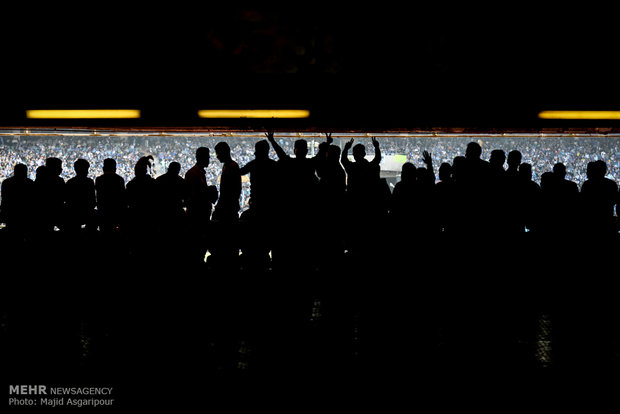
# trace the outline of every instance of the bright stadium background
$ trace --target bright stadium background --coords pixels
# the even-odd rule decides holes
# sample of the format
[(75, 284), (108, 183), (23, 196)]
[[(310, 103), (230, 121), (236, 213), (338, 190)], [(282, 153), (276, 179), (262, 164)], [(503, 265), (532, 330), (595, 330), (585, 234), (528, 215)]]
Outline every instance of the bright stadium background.
[[(104, 158), (114, 158), (117, 162), (117, 173), (124, 177), (126, 182), (132, 179), (134, 165), (141, 156), (151, 155), (155, 158), (151, 174), (156, 177), (165, 172), (169, 163), (175, 161), (181, 163), (181, 176), (195, 163), (195, 150), (200, 146), (209, 147), (212, 151), (211, 163), (207, 169), (207, 181), (217, 186), (222, 167), (214, 155), (213, 148), (218, 141), (227, 141), (231, 147), (233, 158), (241, 167), (254, 158), (254, 144), (265, 137), (264, 132), (212, 132), (188, 133), (114, 131), (110, 132), (93, 130), (64, 132), (25, 129), (0, 132), (0, 181), (12, 175), (15, 163), (27, 164), (29, 177), (34, 179), (36, 168), (44, 164), (46, 157), (59, 157), (63, 162), (62, 177), (66, 180), (74, 176), (73, 163), (80, 157), (90, 162), (89, 177), (94, 178), (102, 173), (102, 166)], [(382, 155), (381, 174), (392, 187), (400, 178), (400, 170), (403, 163), (409, 161), (418, 166), (424, 166), (421, 157), (424, 150), (431, 153), (436, 176), (442, 162), (452, 163), (455, 156), (464, 155), (467, 143), (474, 141), (479, 143), (483, 150), (482, 159), (488, 159), (492, 150), (501, 149), (507, 153), (515, 148), (523, 154), (522, 162), (532, 164), (533, 180), (539, 183), (542, 173), (550, 171), (555, 163), (561, 162), (567, 166), (567, 178), (576, 182), (580, 186), (586, 179), (586, 167), (588, 162), (601, 159), (607, 163), (608, 177), (618, 182), (620, 175), (620, 134), (583, 133), (579, 134), (555, 133), (529, 133), (463, 134), (430, 132), (426, 133), (333, 133), (334, 143), (342, 148), (346, 142), (352, 138), (358, 143), (365, 144), (369, 159), (374, 156), (371, 140), (372, 135), (380, 141)], [(287, 153), (293, 155), (293, 141), (302, 138), (308, 140), (310, 157), (314, 155), (320, 143), (325, 140), (325, 135), (318, 132), (282, 132), (275, 132), (275, 137)], [(246, 210), (250, 192), (249, 177), (244, 177), (241, 207)], [(277, 159), (273, 149), (269, 156)]]

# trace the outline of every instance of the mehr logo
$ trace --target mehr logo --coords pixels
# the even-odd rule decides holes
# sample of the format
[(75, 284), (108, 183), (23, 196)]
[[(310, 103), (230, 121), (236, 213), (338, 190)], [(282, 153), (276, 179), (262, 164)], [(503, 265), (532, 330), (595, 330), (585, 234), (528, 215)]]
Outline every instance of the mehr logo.
[(9, 394), (11, 395), (15, 394), (20, 395), (47, 395), (47, 387), (44, 385), (9, 385)]

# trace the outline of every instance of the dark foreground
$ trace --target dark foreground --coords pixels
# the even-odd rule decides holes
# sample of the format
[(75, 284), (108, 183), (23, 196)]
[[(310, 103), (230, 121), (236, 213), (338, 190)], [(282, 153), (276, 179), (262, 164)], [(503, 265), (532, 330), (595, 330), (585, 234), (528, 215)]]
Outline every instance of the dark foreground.
[(485, 400), (499, 391), (527, 396), (549, 393), (553, 388), (599, 381), (603, 374), (620, 374), (620, 319), (617, 283), (617, 240), (579, 245), (554, 244), (527, 234), (514, 241), (450, 240), (446, 237), (403, 244), (390, 239), (362, 255), (336, 254), (317, 262), (310, 259), (321, 251), (302, 252), (295, 260), (269, 263), (197, 261), (187, 255), (188, 246), (183, 242), (145, 240), (138, 250), (120, 235), (82, 235), (70, 241), (59, 231), (34, 241), (17, 240), (4, 231), (2, 235), (2, 300), (0, 332), (2, 375), (6, 384), (46, 384), (50, 386), (112, 386), (115, 408), (174, 406), (213, 408), (215, 404), (263, 403), (272, 408), (291, 400), (290, 408), (304, 407), (324, 395), (333, 395), (346, 404), (362, 404), (371, 399), (383, 404), (404, 403), (412, 406), (430, 400), (440, 405), (462, 397)]

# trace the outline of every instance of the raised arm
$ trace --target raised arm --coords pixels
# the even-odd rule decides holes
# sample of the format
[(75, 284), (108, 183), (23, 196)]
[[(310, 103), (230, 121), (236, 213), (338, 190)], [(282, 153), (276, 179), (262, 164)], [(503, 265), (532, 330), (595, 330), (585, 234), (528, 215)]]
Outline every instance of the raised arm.
[(374, 148), (375, 154), (375, 156), (371, 162), (377, 164), (379, 164), (382, 158), (380, 150), (379, 143), (375, 137), (372, 137), (372, 143)]
[(429, 152), (425, 150), (424, 149), (422, 159), (425, 164), (426, 164), (429, 177), (429, 181), (431, 176), (433, 180), (433, 184), (435, 181), (435, 175), (432, 162), (432, 158)]
[(327, 157), (330, 145), (334, 141), (331, 137), (331, 133), (325, 133), (326, 137), (326, 141), (319, 144), (319, 148), (317, 153), (312, 159), (315, 169), (317, 175), (321, 178), (325, 175), (324, 174), (327, 162)]
[(341, 162), (344, 168), (346, 169), (351, 163), (348, 158), (348, 152), (351, 147), (352, 147), (354, 141), (353, 137), (351, 140), (346, 143), (342, 151), (341, 158)]
[(318, 156), (323, 157), (323, 158), (327, 156), (327, 154), (329, 147), (333, 142), (333, 137), (332, 139), (331, 133), (325, 133), (326, 137), (326, 141), (319, 144), (319, 150), (317, 154)]
[(271, 131), (267, 131), (265, 135), (272, 146), (277, 155), (279, 159), (285, 159), (290, 158), (284, 151), (280, 145), (276, 142), (274, 138), (274, 133)]
[(325, 159), (329, 150), (329, 146), (332, 144), (333, 140), (332, 136), (331, 138), (331, 133), (325, 133), (326, 137), (326, 141), (323, 142), (319, 144), (319, 149), (317, 153), (313, 158), (320, 161)]

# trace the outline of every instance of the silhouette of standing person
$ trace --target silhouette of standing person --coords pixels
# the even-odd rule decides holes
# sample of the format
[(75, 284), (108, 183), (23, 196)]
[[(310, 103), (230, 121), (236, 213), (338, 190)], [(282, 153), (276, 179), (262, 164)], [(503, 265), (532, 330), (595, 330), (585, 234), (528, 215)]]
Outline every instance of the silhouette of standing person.
[(321, 211), (330, 211), (330, 215), (339, 216), (342, 211), (346, 186), (346, 173), (340, 162), (341, 152), (340, 148), (333, 144), (333, 139), (329, 133), (326, 133), (326, 141), (319, 145), (319, 151), (316, 160), (316, 171), (319, 178), (318, 188)]
[(543, 213), (545, 217), (541, 224), (548, 235), (556, 239), (560, 237), (565, 240), (574, 234), (575, 219), (577, 219), (579, 195), (579, 189), (576, 183), (566, 179), (566, 167), (561, 163), (556, 163), (553, 168), (553, 172), (545, 172), (541, 177), (541, 190)]
[(508, 153), (507, 160), (508, 167), (505, 176), (505, 214), (504, 218), (505, 228), (504, 232), (507, 237), (511, 238), (521, 233), (522, 230), (520, 226), (519, 217), (519, 198), (520, 184), (519, 169), (522, 159), (522, 155), (520, 151), (516, 150), (512, 150)]
[(42, 185), (45, 179), (46, 172), (46, 168), (45, 165), (40, 165), (35, 171), (35, 178), (34, 182), (38, 185)]
[(93, 180), (87, 176), (90, 165), (87, 160), (81, 159), (77, 159), (74, 164), (75, 176), (69, 179), (66, 184), (66, 193), (67, 231), (74, 234), (80, 231), (81, 227), (85, 226), (89, 231), (93, 231), (96, 200), (95, 185)]
[(457, 187), (458, 195), (458, 228), (459, 234), (470, 239), (487, 233), (489, 229), (488, 200), (490, 166), (488, 162), (481, 159), (482, 149), (480, 145), (476, 142), (471, 142), (467, 144), (464, 158), (455, 159), (453, 164)]
[(166, 172), (155, 179), (156, 220), (153, 224), (158, 232), (157, 236), (163, 241), (155, 246), (161, 269), (167, 269), (178, 272), (186, 263), (182, 258), (184, 251), (182, 244), (175, 242), (186, 235), (186, 214), (184, 208), (187, 195), (185, 180), (180, 176), (181, 164), (173, 160), (169, 164)]
[(511, 150), (508, 154), (507, 159), (507, 163), (508, 167), (506, 171), (506, 175), (514, 178), (518, 177), (518, 168), (521, 163), (522, 159), (522, 155), (520, 151), (516, 150)]
[(149, 173), (153, 156), (142, 156), (135, 165), (134, 170), (135, 174), (134, 178), (127, 183), (126, 191), (128, 210), (128, 224), (130, 233), (134, 243), (134, 248), (139, 252), (144, 253), (143, 249), (147, 243), (151, 241), (154, 233), (154, 228), (157, 208), (156, 201), (156, 194), (155, 181)]
[(452, 175), (452, 167), (449, 163), (445, 162), (440, 165), (438, 173), (438, 181), (436, 184), (435, 189), (437, 204), (438, 225), (441, 233), (450, 234), (453, 230), (453, 215), (455, 191), (454, 186), (454, 181)]
[(299, 139), (294, 142), (294, 158), (285, 153), (281, 146), (275, 141), (273, 132), (269, 132), (265, 135), (274, 149), (283, 169), (281, 172), (284, 176), (286, 188), (282, 189), (288, 193), (289, 201), (287, 202), (288, 208), (292, 215), (300, 214), (305, 215), (310, 214), (313, 208), (318, 180), (316, 173), (316, 162), (315, 158), (307, 158), (308, 150), (308, 145), (306, 139)]
[(157, 189), (158, 204), (160, 208), (159, 212), (161, 224), (161, 228), (165, 234), (171, 234), (179, 232), (184, 224), (183, 221), (185, 214), (184, 208), (187, 195), (185, 180), (179, 175), (181, 168), (180, 163), (174, 161), (169, 164), (167, 172), (156, 178), (155, 182)]
[(11, 232), (20, 235), (25, 235), (28, 231), (29, 223), (30, 223), (34, 199), (34, 181), (28, 178), (28, 169), (25, 164), (19, 163), (14, 166), (14, 175), (2, 181), (1, 190), (1, 204), (0, 208), (1, 220), (6, 223), (6, 228)]
[(281, 204), (277, 199), (280, 195), (278, 190), (280, 184), (279, 167), (278, 162), (269, 157), (270, 145), (268, 141), (263, 139), (256, 142), (255, 146), (254, 159), (250, 161), (240, 169), (240, 175), (250, 174), (250, 191), (249, 208), (242, 216), (245, 232), (242, 233), (242, 246), (244, 258), (249, 266), (266, 268), (270, 262), (269, 253), (273, 246), (274, 240), (278, 235), (273, 229), (273, 222), (277, 214), (276, 207)]
[(46, 231), (53, 231), (56, 227), (61, 231), (64, 227), (65, 187), (65, 181), (60, 175), (62, 172), (62, 161), (55, 157), (46, 158), (44, 173), (40, 180), (41, 212)]
[(216, 158), (222, 163), (222, 172), (220, 178), (220, 185), (219, 198), (213, 212), (213, 217), (214, 229), (216, 230), (215, 239), (211, 250), (213, 254), (213, 260), (220, 269), (224, 266), (230, 270), (234, 270), (238, 259), (237, 228), (240, 206), (239, 201), (241, 193), (241, 178), (240, 169), (238, 165), (231, 157), (229, 145), (225, 142), (220, 142), (215, 145)]
[(340, 162), (341, 151), (339, 147), (333, 144), (331, 133), (326, 133), (326, 141), (321, 143), (316, 158), (316, 172), (319, 179), (317, 190), (317, 218), (322, 229), (317, 233), (318, 242), (321, 246), (321, 253), (319, 257), (320, 265), (324, 270), (331, 269), (340, 263), (344, 252), (344, 243), (340, 229), (340, 221), (344, 211), (346, 184), (346, 174)]
[(265, 134), (277, 155), (282, 178), (281, 195), (279, 199), (281, 205), (278, 211), (280, 218), (275, 225), (279, 228), (280, 242), (275, 248), (275, 255), (274, 260), (284, 265), (306, 270), (314, 266), (314, 234), (303, 230), (305, 226), (313, 229), (316, 223), (315, 208), (318, 179), (316, 175), (316, 158), (307, 158), (308, 151), (307, 140), (299, 139), (294, 142), (294, 157), (289, 156), (276, 141), (273, 132), (269, 131)]
[(95, 183), (96, 199), (100, 230), (105, 233), (107, 233), (120, 230), (125, 219), (127, 207), (124, 178), (116, 173), (117, 166), (115, 160), (111, 158), (106, 158), (103, 162), (103, 174), (95, 178)]
[[(582, 184), (579, 196), (580, 202), (580, 215), (578, 235), (580, 239), (578, 260), (562, 260), (573, 276), (579, 277), (578, 283), (563, 279), (562, 292), (568, 299), (558, 297), (559, 307), (556, 335), (556, 354), (562, 362), (571, 368), (583, 366), (602, 367), (615, 359), (616, 350), (614, 344), (617, 340), (614, 332), (610, 327), (618, 326), (617, 285), (613, 270), (617, 255), (617, 235), (613, 213), (618, 194), (618, 186), (616, 182), (606, 177), (607, 164), (602, 160), (588, 162), (586, 169), (587, 180)], [(567, 255), (564, 249), (562, 258)]]
[(188, 247), (188, 254), (198, 263), (204, 263), (204, 257), (208, 244), (207, 235), (209, 230), (212, 210), (212, 205), (216, 202), (218, 195), (216, 187), (207, 183), (206, 174), (205, 169), (209, 166), (210, 160), (210, 150), (206, 147), (199, 147), (196, 151), (195, 155), (196, 163), (186, 173), (184, 178), (187, 186), (187, 198), (186, 203), (187, 209), (188, 225), (192, 232), (190, 245)]
[[(385, 192), (380, 175), (381, 153), (379, 143), (376, 138), (372, 136), (372, 143), (375, 153), (371, 161), (366, 159), (366, 151), (363, 144), (353, 145), (354, 139), (346, 142), (341, 155), (341, 162), (347, 174), (347, 181), (345, 214), (341, 224), (342, 234), (347, 252), (346, 256), (347, 271), (355, 276), (355, 283), (351, 286), (350, 303), (351, 311), (358, 316), (366, 327), (368, 338), (367, 344), (371, 353), (368, 358), (373, 361), (378, 361), (378, 356), (385, 350), (380, 347), (382, 343), (379, 338), (386, 336), (387, 319), (391, 308), (383, 299), (394, 296), (378, 290), (375, 276), (385, 271), (383, 267), (386, 262), (386, 244), (380, 242), (386, 218), (383, 213)], [(366, 307), (366, 299), (369, 295), (376, 299), (374, 308), (381, 311), (376, 313)], [(348, 151), (353, 148), (353, 162), (348, 159)]]
[(395, 186), (392, 195), (392, 228), (404, 236), (404, 240), (399, 240), (401, 256), (405, 254), (407, 249), (418, 248), (428, 245), (430, 238), (436, 236), (438, 219), (436, 208), (434, 173), (430, 153), (423, 151), (423, 159), (428, 168), (417, 168), (410, 162), (403, 164), (401, 172), (401, 179)]
[[(528, 258), (531, 249), (538, 250), (541, 242), (540, 227), (540, 222), (542, 211), (542, 193), (539, 185), (532, 180), (532, 166), (528, 163), (520, 163), (519, 168), (517, 200), (518, 237), (514, 239), (510, 254), (519, 257)], [(512, 292), (503, 303), (514, 325), (513, 333), (519, 336), (532, 338), (533, 333), (531, 328), (536, 324), (535, 318), (538, 303), (534, 300), (533, 291), (528, 278), (516, 278), (511, 284), (513, 288)], [(540, 287), (543, 287), (543, 278), (540, 278)], [(501, 256), (494, 252), (493, 257), (497, 258)], [(510, 260), (509, 255), (504, 258)]]
[(579, 189), (576, 183), (572, 181), (566, 179), (567, 172), (564, 164), (560, 163), (556, 163), (553, 168), (553, 174), (556, 178), (556, 183), (558, 186), (558, 190), (564, 199), (565, 196), (569, 199), (573, 198), (573, 202), (575, 201), (574, 198), (578, 197)]
[(372, 141), (375, 152), (374, 158), (370, 161), (366, 160), (366, 152), (364, 144), (356, 144), (353, 148), (352, 152), (354, 161), (350, 161), (348, 157), (348, 152), (353, 145), (354, 139), (352, 139), (345, 144), (341, 157), (341, 162), (347, 174), (347, 193), (353, 203), (362, 202), (358, 207), (362, 209), (371, 206), (373, 201), (376, 197), (376, 191), (380, 177), (380, 168), (381, 154), (378, 141), (373, 136)]
[(587, 163), (587, 180), (582, 184), (581, 193), (581, 200), (584, 230), (586, 234), (595, 236), (600, 239), (613, 237), (615, 233), (614, 207), (618, 199), (618, 185), (613, 180), (606, 178), (607, 166), (603, 159)]
[(277, 203), (276, 198), (278, 195), (277, 187), (279, 178), (278, 173), (278, 163), (269, 157), (270, 146), (268, 140), (261, 140), (255, 143), (254, 159), (250, 161), (240, 169), (240, 175), (250, 174), (250, 208), (252, 217), (261, 220), (268, 219), (272, 213), (274, 207)]
[(488, 181), (490, 177), (490, 166), (489, 162), (481, 159), (482, 149), (480, 145), (476, 142), (470, 142), (466, 147), (464, 167), (462, 173), (462, 177), (473, 201), (477, 204), (480, 204), (488, 189)]
[(238, 213), (240, 209), (239, 201), (241, 193), (241, 178), (240, 169), (238, 165), (231, 157), (229, 145), (225, 142), (220, 142), (215, 146), (216, 156), (223, 165), (220, 182), (220, 186), (219, 199), (215, 207), (213, 215), (213, 219), (223, 223), (232, 223), (238, 221)]
[(395, 184), (392, 194), (391, 211), (392, 219), (394, 224), (410, 230), (413, 224), (419, 220), (416, 210), (416, 199), (417, 169), (412, 162), (407, 162), (402, 165), (401, 172), (401, 180)]
[[(348, 244), (351, 251), (362, 255), (364, 249), (370, 249), (368, 238), (373, 239), (378, 235), (378, 231), (381, 200), (380, 179), (380, 169), (381, 153), (379, 143), (376, 138), (372, 136), (372, 142), (375, 152), (374, 159), (367, 161), (365, 146), (359, 143), (353, 146), (353, 138), (345, 144), (341, 157), (341, 162), (347, 175), (346, 204), (351, 218), (349, 227)], [(349, 160), (348, 153), (352, 146), (352, 150), (354, 161)]]
[(395, 233), (394, 236), (400, 236), (397, 245), (397, 256), (401, 258), (403, 253), (413, 248), (413, 241), (417, 236), (416, 232), (418, 223), (425, 218), (419, 216), (418, 205), (418, 196), (417, 169), (412, 162), (407, 162), (402, 165), (401, 172), (401, 179), (395, 185), (392, 194), (390, 206), (390, 226)]
[(488, 177), (490, 166), (489, 162), (481, 159), (482, 149), (479, 143), (475, 142), (469, 142), (466, 148), (465, 159), (466, 159), (465, 168), (466, 179), (470, 180), (476, 185), (489, 178)]

